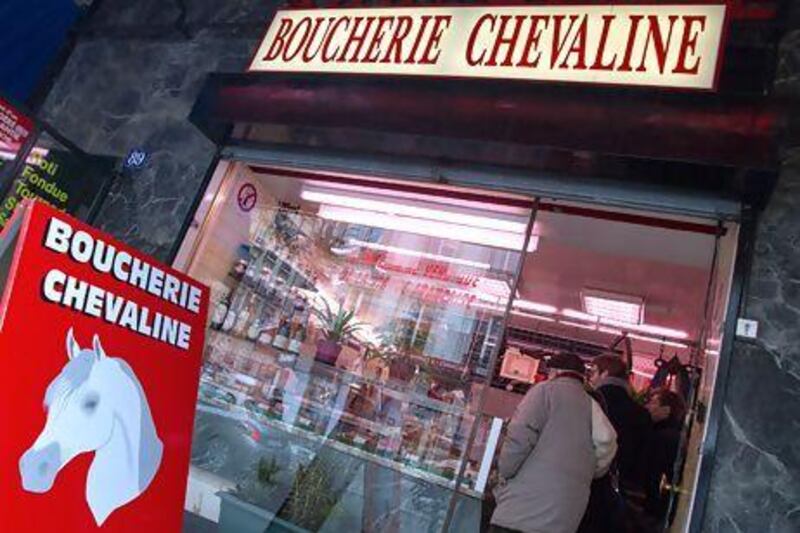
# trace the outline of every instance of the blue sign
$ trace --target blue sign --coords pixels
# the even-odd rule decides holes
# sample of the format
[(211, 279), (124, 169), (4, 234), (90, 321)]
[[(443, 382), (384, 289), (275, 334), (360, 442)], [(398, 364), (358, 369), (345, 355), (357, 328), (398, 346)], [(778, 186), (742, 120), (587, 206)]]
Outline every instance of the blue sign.
[(4, 22), (0, 35), (0, 93), (22, 103), (28, 99), (36, 86), (40, 83), (48, 68), (64, 45), (69, 30), (77, 19), (81, 11), (75, 0), (1, 0), (0, 5), (0, 20)]
[(144, 150), (139, 148), (135, 148), (130, 151), (126, 157), (123, 164), (124, 168), (129, 169), (139, 169), (143, 168), (146, 164), (148, 159), (148, 153)]

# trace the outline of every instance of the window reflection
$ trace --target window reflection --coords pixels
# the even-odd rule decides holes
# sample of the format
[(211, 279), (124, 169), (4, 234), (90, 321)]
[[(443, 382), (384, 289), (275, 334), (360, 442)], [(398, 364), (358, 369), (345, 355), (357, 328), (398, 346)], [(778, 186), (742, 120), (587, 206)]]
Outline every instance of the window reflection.
[[(459, 484), (477, 525), (480, 514), (480, 498), (493, 449), (487, 450), (493, 419), (475, 420), (475, 411), (499, 337), (520, 254), (513, 246), (492, 247), (481, 244), (482, 232), (507, 232), (518, 224), (527, 227), (527, 212), (500, 219), (500, 228), (482, 228), (473, 235), (432, 235), (431, 226), (493, 223), (492, 218), (471, 208), (430, 210), (433, 200), (400, 202), (412, 215), (434, 217), (451, 212), (447, 221), (430, 219), (426, 231), (412, 232), (416, 226), (400, 216), (363, 210), (356, 221), (357, 204), (300, 194), (293, 182), (258, 182), (258, 207), (245, 213), (235, 198), (242, 178), (230, 178), (204, 233), (189, 274), (212, 286), (210, 327), (198, 403), (187, 509), (219, 524), (219, 531), (363, 531), (433, 531), (441, 529), (462, 463), (464, 476)], [(469, 445), (474, 423), (478, 423), (474, 446)]]

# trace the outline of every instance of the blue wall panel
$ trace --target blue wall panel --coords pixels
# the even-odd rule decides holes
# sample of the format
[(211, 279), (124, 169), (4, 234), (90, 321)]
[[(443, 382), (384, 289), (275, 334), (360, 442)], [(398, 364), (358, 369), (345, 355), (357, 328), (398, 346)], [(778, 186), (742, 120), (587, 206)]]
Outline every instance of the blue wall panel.
[(0, 93), (21, 102), (25, 102), (42, 78), (48, 65), (53, 61), (64, 43), (68, 30), (76, 20), (80, 11), (73, 0), (0, 0), (0, 70)]

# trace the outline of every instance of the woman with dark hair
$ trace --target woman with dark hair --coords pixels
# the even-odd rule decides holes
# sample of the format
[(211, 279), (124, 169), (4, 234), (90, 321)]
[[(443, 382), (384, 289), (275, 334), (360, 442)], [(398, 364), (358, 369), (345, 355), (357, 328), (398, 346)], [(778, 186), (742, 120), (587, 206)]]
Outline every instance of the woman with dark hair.
[(655, 392), (646, 405), (653, 423), (646, 443), (644, 456), (645, 464), (645, 488), (646, 494), (645, 511), (657, 520), (662, 520), (667, 510), (669, 500), (667, 496), (660, 493), (661, 477), (665, 475), (668, 480), (672, 480), (674, 464), (677, 457), (680, 442), (683, 423), (686, 412), (686, 406), (682, 397), (674, 392), (666, 389), (662, 389)]

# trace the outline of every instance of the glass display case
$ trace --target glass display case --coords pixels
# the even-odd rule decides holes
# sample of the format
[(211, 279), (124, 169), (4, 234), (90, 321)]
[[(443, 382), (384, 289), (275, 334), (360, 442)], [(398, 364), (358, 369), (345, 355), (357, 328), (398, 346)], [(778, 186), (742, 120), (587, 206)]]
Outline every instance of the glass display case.
[[(212, 287), (210, 327), (200, 388), (187, 509), (218, 522), (221, 531), (245, 531), (242, 520), (261, 520), (254, 531), (274, 530), (343, 531), (433, 531), (441, 529), (453, 499), (456, 511), (479, 524), (480, 503), (500, 427), (492, 418), (476, 413), (493, 351), (497, 348), (508, 300), (513, 291), (530, 211), (524, 207), (466, 206), (433, 196), (393, 197), (382, 191), (327, 189), (316, 183), (280, 178), (247, 183), (258, 191), (258, 204), (244, 212), (236, 198), (244, 183), (242, 176), (226, 177), (204, 227), (188, 271)], [(510, 236), (514, 245), (487, 245), (481, 231)], [(218, 497), (219, 510), (207, 502)], [(395, 212), (386, 217), (386, 204)]]

